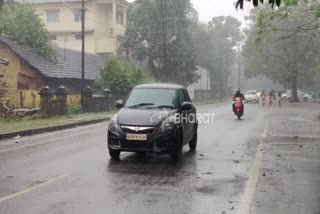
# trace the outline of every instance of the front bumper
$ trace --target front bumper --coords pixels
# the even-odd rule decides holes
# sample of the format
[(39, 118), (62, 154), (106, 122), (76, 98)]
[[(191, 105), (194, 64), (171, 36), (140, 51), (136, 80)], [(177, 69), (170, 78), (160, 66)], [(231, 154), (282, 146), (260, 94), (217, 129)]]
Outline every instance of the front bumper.
[(259, 102), (259, 98), (248, 98), (250, 99), (245, 99), (244, 103), (245, 102), (246, 103), (258, 103)]
[(139, 151), (159, 153), (166, 153), (176, 148), (176, 129), (165, 133), (161, 133), (157, 128), (151, 133), (147, 133), (147, 141), (127, 140), (127, 133), (125, 133), (121, 130), (114, 131), (108, 130), (108, 147), (114, 150), (132, 152), (139, 152)]

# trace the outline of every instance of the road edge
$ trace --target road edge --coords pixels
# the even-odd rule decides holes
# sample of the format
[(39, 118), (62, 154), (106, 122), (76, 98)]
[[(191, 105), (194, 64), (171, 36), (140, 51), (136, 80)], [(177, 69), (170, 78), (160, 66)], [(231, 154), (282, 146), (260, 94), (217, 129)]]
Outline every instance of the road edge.
[(269, 128), (269, 123), (266, 123), (258, 146), (256, 152), (254, 160), (252, 166), (250, 170), (250, 175), (247, 182), (244, 192), (244, 196), (241, 201), (240, 204), (239, 208), (237, 212), (239, 214), (250, 214), (251, 212), (251, 206), (253, 201), (254, 195), (257, 189), (257, 185), (259, 178), (260, 169), (262, 161), (263, 155), (263, 148), (265, 141), (268, 136)]
[(74, 123), (67, 124), (55, 126), (48, 127), (35, 129), (26, 130), (8, 133), (2, 134), (0, 134), (0, 140), (10, 139), (19, 135), (20, 136), (29, 136), (37, 134), (41, 134), (41, 133), (58, 131), (68, 129), (75, 128), (75, 127), (88, 125), (100, 123), (110, 121), (110, 117), (106, 117), (104, 118), (92, 120), (82, 121)]

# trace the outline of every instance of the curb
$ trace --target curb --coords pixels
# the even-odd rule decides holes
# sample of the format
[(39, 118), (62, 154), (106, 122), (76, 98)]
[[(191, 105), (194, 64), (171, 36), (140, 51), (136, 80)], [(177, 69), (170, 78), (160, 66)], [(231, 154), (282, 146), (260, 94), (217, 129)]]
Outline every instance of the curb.
[(55, 126), (42, 128), (27, 130), (20, 131), (2, 134), (0, 134), (0, 140), (9, 139), (14, 137), (18, 135), (21, 136), (28, 136), (36, 134), (39, 134), (47, 132), (52, 132), (67, 129), (74, 128), (78, 126), (82, 126), (100, 123), (105, 122), (110, 120), (109, 116), (105, 118), (92, 120), (88, 121), (84, 121), (73, 123), (62, 125)]

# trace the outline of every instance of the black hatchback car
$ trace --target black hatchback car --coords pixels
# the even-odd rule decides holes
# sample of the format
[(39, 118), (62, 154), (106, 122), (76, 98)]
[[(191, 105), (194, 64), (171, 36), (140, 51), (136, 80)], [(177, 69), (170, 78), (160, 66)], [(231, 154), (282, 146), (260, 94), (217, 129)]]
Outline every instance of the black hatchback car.
[(145, 84), (134, 87), (125, 101), (120, 100), (116, 102), (116, 106), (120, 109), (109, 124), (108, 131), (108, 147), (110, 155), (113, 159), (119, 159), (121, 151), (130, 152), (135, 152), (139, 155), (143, 155), (147, 152), (164, 153), (169, 153), (174, 161), (180, 161), (183, 146), (189, 144), (190, 150), (195, 150), (197, 146), (197, 132), (198, 124), (196, 116), (196, 108), (191, 102), (188, 92), (183, 86), (172, 84)]

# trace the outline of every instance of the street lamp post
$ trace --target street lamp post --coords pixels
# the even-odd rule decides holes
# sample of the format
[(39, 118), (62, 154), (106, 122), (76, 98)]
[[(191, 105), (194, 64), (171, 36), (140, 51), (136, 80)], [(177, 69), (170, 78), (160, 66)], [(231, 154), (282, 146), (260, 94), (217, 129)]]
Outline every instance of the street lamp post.
[(85, 5), (84, 0), (82, 0), (81, 18), (81, 23), (82, 41), (82, 48), (81, 65), (81, 100), (81, 105), (83, 106), (84, 102), (83, 104), (84, 99), (83, 98), (84, 94), (85, 82)]

